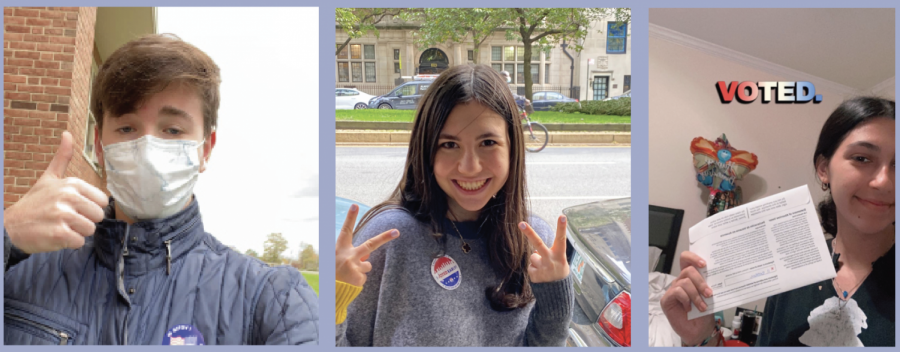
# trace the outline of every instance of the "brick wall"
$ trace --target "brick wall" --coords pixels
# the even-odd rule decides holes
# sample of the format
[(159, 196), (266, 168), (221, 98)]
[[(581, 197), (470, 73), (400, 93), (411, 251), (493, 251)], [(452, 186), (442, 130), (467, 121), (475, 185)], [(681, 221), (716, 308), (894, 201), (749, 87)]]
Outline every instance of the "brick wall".
[(52, 7), (39, 7), (17, 8), (5, 7), (4, 15), (4, 208), (13, 204), (35, 183), (54, 156), (63, 131), (69, 130), (74, 138), (75, 154), (66, 172), (66, 176), (80, 178), (102, 189), (105, 185), (82, 153), (88, 117), (88, 103), (96, 14), (96, 8)]

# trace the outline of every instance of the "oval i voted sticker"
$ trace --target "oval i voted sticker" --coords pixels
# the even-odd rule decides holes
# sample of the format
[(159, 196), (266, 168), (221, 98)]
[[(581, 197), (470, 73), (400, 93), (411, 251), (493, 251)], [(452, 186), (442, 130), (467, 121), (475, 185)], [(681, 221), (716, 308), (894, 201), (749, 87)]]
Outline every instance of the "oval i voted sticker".
[(440, 286), (448, 290), (452, 290), (459, 287), (461, 280), (461, 272), (458, 264), (450, 256), (443, 256), (433, 260), (431, 267), (432, 276)]
[(180, 324), (169, 329), (164, 336), (163, 345), (179, 345), (183, 346), (198, 345), (205, 345), (205, 342), (201, 332), (195, 327), (189, 324)]

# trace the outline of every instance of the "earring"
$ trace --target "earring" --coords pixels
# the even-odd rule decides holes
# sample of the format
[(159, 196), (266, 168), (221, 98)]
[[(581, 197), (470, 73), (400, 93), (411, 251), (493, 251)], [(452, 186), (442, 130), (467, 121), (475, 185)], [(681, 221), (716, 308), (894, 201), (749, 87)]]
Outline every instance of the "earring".
[(823, 190), (821, 191), (828, 191), (830, 188), (830, 184), (828, 183), (822, 183), (821, 189)]
[(492, 197), (492, 199), (496, 199), (497, 198), (497, 194), (495, 193)]

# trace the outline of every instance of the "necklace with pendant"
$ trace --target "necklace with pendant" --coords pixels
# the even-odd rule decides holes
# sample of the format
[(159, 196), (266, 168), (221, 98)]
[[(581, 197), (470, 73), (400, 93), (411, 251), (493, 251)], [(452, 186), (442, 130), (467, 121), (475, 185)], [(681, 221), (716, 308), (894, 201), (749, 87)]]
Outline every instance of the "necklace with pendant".
[[(841, 293), (839, 306), (841, 310), (845, 307), (849, 299), (849, 292), (856, 290), (871, 273), (870, 270), (854, 287), (849, 290), (844, 290), (836, 280), (836, 277), (832, 279), (833, 284)], [(833, 262), (837, 260), (834, 258), (835, 252), (835, 245), (836, 244), (832, 243), (832, 252), (831, 254)], [(838, 267), (840, 267), (840, 263), (838, 261)]]
[[(455, 230), (458, 235), (459, 236), (462, 243), (461, 250), (462, 248), (463, 253), (467, 254), (471, 251), (471, 247), (469, 245), (464, 239), (459, 230), (456, 226), (454, 221), (452, 219), (450, 222), (452, 226)], [(479, 235), (483, 226), (486, 223), (487, 219), (486, 217), (485, 219), (479, 227), (478, 231)], [(453, 215), (455, 221), (456, 218), (455, 214), (450, 213)]]

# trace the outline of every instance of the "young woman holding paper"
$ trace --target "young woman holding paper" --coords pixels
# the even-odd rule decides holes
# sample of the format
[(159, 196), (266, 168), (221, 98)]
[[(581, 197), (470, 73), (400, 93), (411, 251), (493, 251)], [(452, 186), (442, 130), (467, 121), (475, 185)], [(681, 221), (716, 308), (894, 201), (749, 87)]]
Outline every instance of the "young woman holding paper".
[[(827, 241), (838, 277), (772, 296), (767, 299), (758, 345), (859, 346), (895, 346), (895, 276), (894, 222), (895, 188), (895, 102), (878, 98), (862, 97), (843, 102), (829, 117), (821, 131), (813, 160), (816, 174), (827, 197), (818, 205), (824, 231), (835, 235), (834, 239)], [(712, 314), (692, 320), (686, 318), (692, 304), (702, 311), (708, 309), (701, 296), (710, 297), (714, 294), (698, 270), (706, 266), (705, 260), (686, 250), (680, 257), (682, 271), (661, 299), (661, 305), (671, 325), (685, 346), (721, 346), (723, 341)]]
[(487, 65), (461, 65), (443, 72), (426, 92), (417, 111), (404, 172), (392, 196), (366, 214), (357, 229), (353, 230), (358, 208), (351, 207), (336, 245), (336, 300), (337, 344), (359, 346), (564, 346), (574, 300), (565, 249), (566, 217), (559, 217), (555, 237), (551, 228), (537, 218), (528, 216), (526, 201), (524, 143), (515, 101), (500, 74)]

